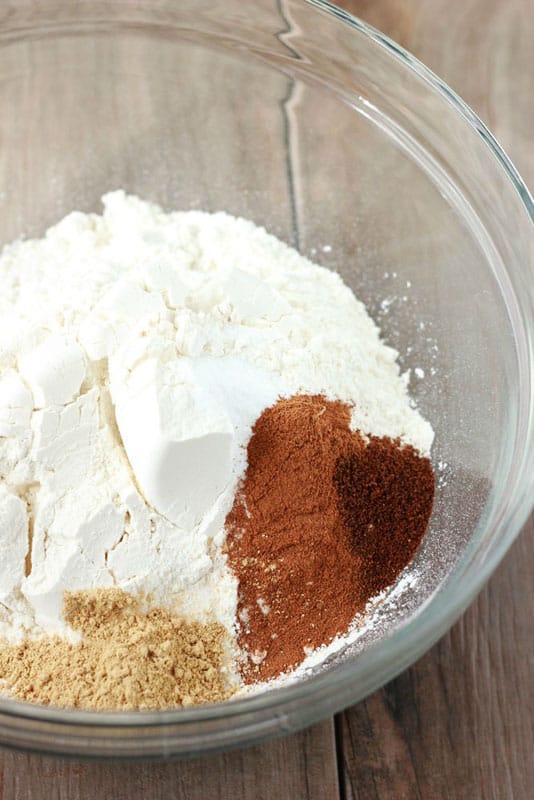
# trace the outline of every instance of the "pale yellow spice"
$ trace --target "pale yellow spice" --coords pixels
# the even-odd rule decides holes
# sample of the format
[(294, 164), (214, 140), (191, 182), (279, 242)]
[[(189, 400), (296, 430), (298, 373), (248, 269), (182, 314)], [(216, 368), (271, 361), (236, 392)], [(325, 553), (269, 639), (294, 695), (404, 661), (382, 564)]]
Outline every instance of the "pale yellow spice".
[(189, 621), (160, 608), (144, 611), (136, 598), (116, 588), (64, 593), (64, 618), (71, 627), (83, 636), (80, 642), (74, 644), (59, 637), (25, 641), (19, 645), (8, 645), (0, 648), (0, 677), (8, 694), (26, 701), (62, 707), (89, 709), (158, 709), (220, 701), (229, 698), (233, 692), (229, 678), (228, 659), (228, 636), (225, 628), (217, 622), (204, 623)]

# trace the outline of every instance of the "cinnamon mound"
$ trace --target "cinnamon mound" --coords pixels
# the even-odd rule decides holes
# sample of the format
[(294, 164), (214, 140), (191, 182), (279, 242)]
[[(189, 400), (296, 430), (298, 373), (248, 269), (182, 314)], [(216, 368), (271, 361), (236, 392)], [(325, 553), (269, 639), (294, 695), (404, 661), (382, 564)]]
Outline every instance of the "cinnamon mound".
[(356, 613), (363, 610), (370, 597), (394, 581), (399, 572), (410, 562), (426, 530), (433, 502), (434, 480), (430, 463), (413, 449), (390, 439), (373, 437), (368, 441), (359, 433), (350, 430), (350, 405), (320, 396), (299, 395), (277, 402), (257, 419), (248, 448), (248, 471), (227, 520), (227, 552), (230, 565), (239, 580), (239, 643), (245, 656), (241, 672), (246, 683), (267, 680), (300, 664), (307, 652), (331, 641), (335, 636), (346, 632)]

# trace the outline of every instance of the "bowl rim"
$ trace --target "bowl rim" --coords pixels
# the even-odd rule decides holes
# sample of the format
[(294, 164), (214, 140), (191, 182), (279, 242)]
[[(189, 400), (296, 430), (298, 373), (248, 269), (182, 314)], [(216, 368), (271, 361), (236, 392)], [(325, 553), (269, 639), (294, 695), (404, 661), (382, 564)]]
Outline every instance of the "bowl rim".
[[(202, 723), (280, 709), (290, 701), (298, 701), (324, 690), (333, 695), (336, 688), (349, 689), (352, 682), (352, 663), (348, 660), (324, 672), (282, 687), (218, 704), (154, 711), (85, 711), (36, 705), (0, 696), (0, 723), (15, 719), (36, 723), (48, 723), (58, 730), (63, 726), (82, 726), (86, 729), (102, 729), (103, 735), (111, 728), (129, 730), (149, 727), (159, 729), (190, 723)], [(534, 479), (522, 494), (516, 498), (506, 518), (498, 522), (501, 528), (500, 536), (476, 577), (468, 586), (461, 586), (464, 568), (459, 568), (442, 591), (438, 591), (418, 612), (377, 644), (383, 645), (387, 641), (390, 655), (396, 656), (396, 667), (379, 670), (374, 663), (375, 645), (357, 655), (362, 672), (375, 672), (360, 700), (403, 671), (444, 634), (470, 603), (499, 563), (520, 531), (534, 504)], [(303, 5), (312, 7), (336, 19), (365, 36), (391, 55), (398, 62), (407, 65), (457, 112), (479, 136), (498, 162), (516, 191), (526, 212), (534, 225), (534, 200), (511, 160), (475, 112), (438, 76), (404, 48), (372, 26), (326, 0), (299, 0)], [(533, 435), (534, 406), (532, 377), (534, 370), (533, 346), (534, 324), (533, 303), (523, 297), (520, 304), (522, 311), (527, 313), (529, 326), (523, 325), (528, 340), (521, 357), (526, 376), (530, 376), (530, 400), (522, 410), (523, 429), (527, 438), (523, 459), (531, 465), (534, 460)], [(338, 702), (333, 699), (327, 712), (323, 707), (311, 708), (305, 721), (286, 729), (291, 730), (310, 724), (343, 707), (345, 698)], [(127, 5), (120, 8), (127, 13)]]

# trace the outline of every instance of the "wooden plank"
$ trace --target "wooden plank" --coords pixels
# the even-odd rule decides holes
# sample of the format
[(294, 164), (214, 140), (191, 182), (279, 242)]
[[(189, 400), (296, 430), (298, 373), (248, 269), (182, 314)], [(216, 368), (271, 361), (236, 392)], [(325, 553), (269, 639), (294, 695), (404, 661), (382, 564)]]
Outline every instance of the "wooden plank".
[(0, 52), (0, 104), (5, 111), (0, 120), (0, 244), (20, 237), (42, 235), (44, 229), (73, 209), (84, 211), (100, 210), (100, 195), (119, 187), (172, 209), (199, 208), (246, 216), (291, 242), (294, 238), (291, 196), (285, 148), (285, 121), (282, 109), (289, 83), (284, 76), (235, 59), (194, 42), (178, 41), (153, 31), (142, 36), (135, 29), (116, 38), (101, 32), (92, 36), (69, 36), (12, 42)]
[(1, 771), (0, 800), (274, 800), (336, 800), (338, 793), (335, 747), (332, 724), (328, 721), (298, 734), (271, 742), (263, 746), (205, 758), (174, 762), (121, 764), (76, 762), (5, 751), (0, 754)]
[[(534, 604), (531, 576), (533, 570), (532, 523), (480, 597), (452, 632), (411, 670), (367, 701), (341, 716), (339, 726), (344, 755), (344, 787), (347, 797), (364, 798), (488, 798), (529, 798), (534, 780), (532, 757), (534, 705), (532, 691), (534, 627), (527, 617)], [(460, 5), (440, 0), (344, 0), (340, 3), (403, 43), (440, 74), (471, 103), (500, 138), (531, 185), (534, 181), (534, 161), (530, 59), (533, 31), (529, 0), (467, 0)], [(187, 762), (139, 765), (85, 764), (5, 752), (0, 754), (1, 800), (120, 798), (225, 797), (336, 797), (334, 745), (329, 722), (306, 732), (251, 750)], [(157, 164), (157, 175), (164, 180), (165, 162)], [(85, 177), (90, 189), (96, 182), (90, 175)], [(284, 207), (279, 219), (288, 218)], [(11, 223), (19, 225), (12, 211)]]
[(348, 710), (340, 718), (337, 729), (343, 754), (344, 796), (349, 800), (398, 800), (404, 797), (434, 800), (530, 800), (534, 784), (534, 655), (532, 643), (534, 639), (534, 587), (532, 582), (534, 525), (533, 518), (504, 562), (474, 604), (447, 636), (412, 668), (363, 703)]
[[(259, 83), (251, 65), (248, 75), (210, 52), (188, 47), (178, 54), (167, 36), (149, 41), (134, 34), (118, 43), (108, 36), (36, 41), (31, 49), (24, 43), (14, 43), (0, 53), (0, 98), (3, 109), (18, 108), (18, 114), (3, 113), (0, 120), (0, 184), (8, 189), (0, 197), (0, 242), (22, 235), (38, 235), (50, 224), (75, 207), (85, 211), (97, 209), (100, 193), (119, 186), (172, 208), (198, 207), (248, 216), (289, 241), (295, 241), (285, 146), (285, 119), (282, 107), (289, 87), (284, 75), (264, 74)], [(336, 799), (338, 785), (333, 722), (328, 721), (305, 732), (250, 750), (186, 762), (118, 765), (74, 762), (0, 751), (0, 797), (4, 800), (146, 800), (166, 798), (272, 800), (274, 790), (279, 798)], [(30, 13), (31, 4), (6, 3), (0, 14)], [(261, 104), (261, 92), (277, 98), (278, 104)], [(183, 91), (193, 79), (197, 92)], [(65, 108), (75, 108), (77, 113), (66, 119)], [(256, 109), (254, 113), (238, 114), (239, 108)], [(92, 76), (102, 77), (97, 88)], [(280, 13), (274, 4), (269, 14)]]
[[(534, 588), (531, 577), (534, 571), (534, 517), (473, 606), (445, 638), (416, 665), (365, 702), (345, 712), (337, 719), (338, 747), (342, 753), (343, 797), (361, 800), (400, 800), (408, 797), (435, 800), (530, 800), (534, 783), (534, 647)], [(534, 28), (530, 0), (511, 0), (507, 2), (472, 0), (452, 5), (444, 0), (379, 0), (344, 0), (340, 4), (393, 37), (429, 65), (466, 99), (495, 133), (531, 186), (534, 182), (534, 156), (531, 55), (534, 45)]]
[(515, 162), (532, 192), (534, 185), (534, 107), (532, 102), (534, 35), (534, 24), (531, 0), (467, 0), (452, 3), (447, 0), (339, 0), (339, 5), (385, 33), (410, 51), (448, 83), (479, 115)]

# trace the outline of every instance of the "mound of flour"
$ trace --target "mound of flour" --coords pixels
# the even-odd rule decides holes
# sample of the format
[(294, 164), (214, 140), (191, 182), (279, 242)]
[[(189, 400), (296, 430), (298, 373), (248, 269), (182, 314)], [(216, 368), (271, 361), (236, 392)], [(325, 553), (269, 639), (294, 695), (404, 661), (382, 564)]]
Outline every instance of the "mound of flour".
[(246, 466), (246, 447), (254, 420), (279, 397), (300, 393), (319, 393), (354, 404), (352, 425), (367, 434), (398, 437), (427, 455), (432, 441), (432, 428), (409, 403), (406, 375), (400, 374), (395, 351), (385, 345), (364, 307), (337, 275), (314, 264), (248, 220), (197, 211), (166, 213), (156, 206), (118, 191), (103, 196), (104, 215), (71, 213), (39, 239), (6, 246), (0, 258), (0, 544), (3, 555), (0, 576), (0, 634), (10, 639), (65, 630), (61, 618), (62, 591), (114, 586), (145, 594), (156, 603), (176, 604), (194, 618), (215, 618), (234, 630), (238, 587), (223, 558), (224, 521)]

